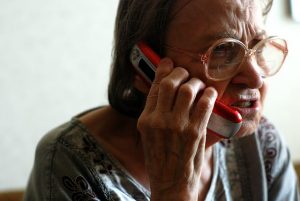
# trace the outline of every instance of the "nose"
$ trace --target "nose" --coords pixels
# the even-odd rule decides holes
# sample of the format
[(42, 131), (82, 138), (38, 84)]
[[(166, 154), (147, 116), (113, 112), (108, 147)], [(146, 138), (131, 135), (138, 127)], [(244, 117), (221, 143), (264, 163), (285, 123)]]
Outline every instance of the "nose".
[(260, 69), (256, 62), (254, 57), (252, 56), (248, 56), (250, 57), (246, 57), (243, 62), (242, 62), (238, 72), (232, 79), (232, 83), (239, 84), (243, 84), (250, 88), (254, 88), (253, 89), (262, 87), (264, 82), (264, 79), (260, 73)]

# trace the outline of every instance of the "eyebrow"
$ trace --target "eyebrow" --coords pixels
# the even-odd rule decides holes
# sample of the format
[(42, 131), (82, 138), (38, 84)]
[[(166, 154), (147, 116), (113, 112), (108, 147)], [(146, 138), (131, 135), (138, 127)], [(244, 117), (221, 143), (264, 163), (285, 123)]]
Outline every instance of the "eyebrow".
[[(233, 32), (225, 31), (227, 32), (220, 32), (215, 35), (215, 39), (229, 38), (233, 38), (237, 40), (240, 40), (240, 36), (239, 38), (238, 35)], [(265, 30), (261, 30), (257, 31), (254, 37), (255, 38), (263, 36), (266, 36), (267, 35)]]
[(220, 32), (216, 34), (215, 35), (214, 39), (230, 38), (233, 38), (239, 40), (239, 38), (235, 33), (226, 31), (227, 32)]

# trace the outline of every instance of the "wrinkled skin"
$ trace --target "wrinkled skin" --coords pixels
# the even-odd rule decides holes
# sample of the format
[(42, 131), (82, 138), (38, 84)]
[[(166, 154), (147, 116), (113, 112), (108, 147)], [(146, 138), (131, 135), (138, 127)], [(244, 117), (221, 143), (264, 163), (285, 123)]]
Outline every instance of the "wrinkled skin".
[[(208, 190), (212, 173), (211, 146), (220, 139), (206, 133), (206, 126), (216, 98), (228, 105), (232, 105), (239, 110), (243, 118), (243, 124), (237, 136), (240, 137), (252, 134), (257, 127), (260, 119), (266, 90), (266, 85), (263, 78), (259, 75), (255, 60), (251, 57), (246, 59), (239, 71), (232, 79), (219, 82), (210, 81), (206, 78), (201, 62), (176, 52), (168, 50), (166, 54), (168, 58), (162, 59), (157, 71), (155, 80), (149, 92), (144, 90), (140, 81), (136, 80), (136, 86), (148, 94), (145, 108), (138, 121), (138, 128), (140, 132), (144, 150), (146, 167), (148, 171), (151, 190), (151, 200), (203, 200)], [(250, 48), (266, 37), (263, 24), (263, 19), (258, 1), (254, 0), (193, 0), (176, 14), (168, 27), (166, 40), (167, 44), (194, 52), (205, 52), (213, 42), (220, 38), (231, 37), (238, 39)], [(251, 106), (244, 107), (242, 103), (251, 101)], [(203, 93), (199, 100), (195, 98), (199, 93)]]
[[(192, 52), (205, 52), (212, 43), (218, 38), (231, 37), (240, 40), (250, 48), (266, 37), (261, 11), (259, 4), (252, 0), (240, 1), (226, 1), (194, 0), (178, 13), (174, 18), (169, 28), (166, 43), (176, 47), (186, 49)], [(196, 77), (203, 81), (208, 86), (213, 86), (218, 92), (218, 99), (228, 105), (232, 105), (247, 96), (257, 100), (257, 107), (252, 110), (243, 108), (242, 114), (244, 123), (239, 135), (248, 135), (253, 133), (257, 126), (260, 118), (264, 99), (266, 92), (266, 85), (262, 77), (259, 76), (256, 64), (253, 58), (245, 61), (239, 73), (233, 79), (221, 82), (214, 82), (207, 80), (201, 67), (201, 63), (188, 57), (183, 57), (177, 53), (169, 51), (168, 56), (173, 59), (176, 65), (182, 66), (189, 71), (191, 77)], [(212, 12), (213, 9), (218, 12)]]

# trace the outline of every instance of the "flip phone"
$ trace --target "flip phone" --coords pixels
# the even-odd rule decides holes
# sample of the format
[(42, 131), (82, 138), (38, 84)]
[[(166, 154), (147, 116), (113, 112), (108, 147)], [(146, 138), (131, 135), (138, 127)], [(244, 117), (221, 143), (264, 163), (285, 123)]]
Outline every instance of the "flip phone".
[[(239, 130), (242, 124), (242, 118), (239, 112), (217, 100), (214, 106), (213, 111), (210, 117), (207, 128), (208, 132), (218, 136), (219, 137), (228, 139), (234, 136)], [(139, 42), (141, 43), (136, 44), (131, 51), (130, 60), (132, 64), (135, 69), (144, 80), (150, 84), (151, 84), (154, 79), (156, 69), (160, 61), (160, 57), (144, 42)]]

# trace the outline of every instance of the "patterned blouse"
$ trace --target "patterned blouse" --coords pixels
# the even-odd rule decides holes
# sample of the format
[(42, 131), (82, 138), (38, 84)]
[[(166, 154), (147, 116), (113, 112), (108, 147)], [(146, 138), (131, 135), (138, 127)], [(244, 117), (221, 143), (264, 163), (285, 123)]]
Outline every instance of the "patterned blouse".
[[(150, 201), (150, 192), (135, 180), (117, 160), (103, 149), (76, 116), (70, 121), (56, 128), (43, 137), (37, 147), (34, 165), (28, 183), (24, 200), (29, 201), (132, 201)], [(288, 150), (272, 124), (263, 118), (256, 133), (250, 136), (238, 139), (225, 140), (213, 146), (213, 175), (210, 187), (205, 200), (212, 201), (299, 201), (300, 197), (297, 185), (297, 177), (293, 168)]]

